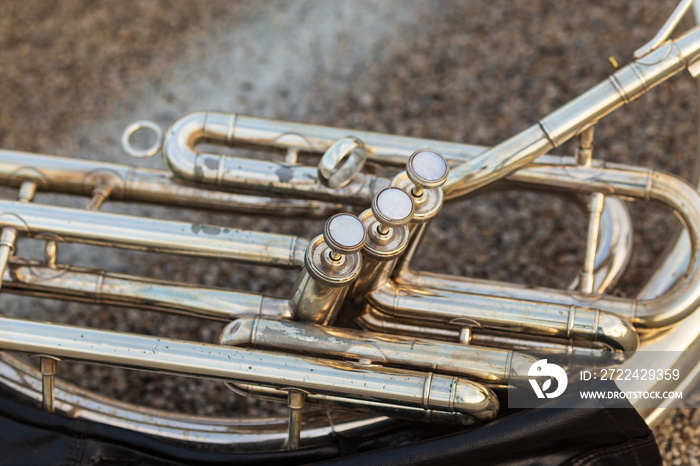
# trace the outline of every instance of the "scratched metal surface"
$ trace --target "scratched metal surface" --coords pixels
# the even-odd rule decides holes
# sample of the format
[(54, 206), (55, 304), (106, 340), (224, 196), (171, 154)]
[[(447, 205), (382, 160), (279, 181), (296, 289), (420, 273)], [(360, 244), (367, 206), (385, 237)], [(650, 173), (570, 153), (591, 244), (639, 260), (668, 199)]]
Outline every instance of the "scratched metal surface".
[[(519, 131), (611, 73), (606, 57), (614, 55), (621, 64), (631, 59), (631, 52), (654, 34), (675, 3), (646, 0), (615, 5), (593, 5), (539, 0), (510, 2), (386, 1), (327, 2), (313, 1), (222, 2), (107, 1), (96, 4), (78, 1), (13, 0), (0, 3), (0, 147), (113, 161), (132, 162), (119, 150), (119, 133), (129, 122), (146, 117), (166, 126), (184, 112), (211, 109), (416, 136), (491, 145)], [(419, 266), (453, 273), (548, 286), (566, 284), (582, 261), (585, 220), (566, 199), (534, 194), (488, 194), (446, 209), (433, 226), (419, 257)], [(595, 144), (597, 157), (651, 166), (682, 175), (689, 172), (696, 148), (696, 91), (690, 77), (676, 78), (598, 125)], [(217, 384), (65, 363), (59, 372), (67, 378), (126, 400), (205, 414), (258, 413), (277, 409), (261, 403), (248, 403)], [(188, 261), (155, 255), (61, 246), (59, 261), (161, 278), (260, 291), (284, 297), (295, 278), (286, 272), (207, 261)], [(0, 299), (4, 314), (206, 341), (214, 340), (221, 326), (195, 320), (130, 310), (19, 298), (2, 293)], [(672, 214), (637, 203), (631, 206), (636, 223), (635, 256), (618, 292), (632, 296), (653, 265), (675, 225)], [(174, 210), (151, 206), (108, 203), (104, 210), (244, 228), (292, 233), (311, 238), (320, 232), (322, 223)], [(698, 411), (680, 410), (656, 432), (669, 464), (692, 463), (698, 454)], [(82, 206), (87, 200), (65, 196), (40, 195), (36, 201)], [(37, 258), (41, 246), (24, 240), (20, 252)], [(161, 160), (154, 159), (139, 164), (161, 166)]]

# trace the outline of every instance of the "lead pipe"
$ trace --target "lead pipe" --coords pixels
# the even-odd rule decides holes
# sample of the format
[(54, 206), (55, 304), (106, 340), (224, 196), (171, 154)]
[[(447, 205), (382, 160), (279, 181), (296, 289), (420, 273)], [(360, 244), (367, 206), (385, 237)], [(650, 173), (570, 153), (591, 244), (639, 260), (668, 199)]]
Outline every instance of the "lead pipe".
[(550, 150), (559, 146), (576, 134), (589, 127), (619, 107), (636, 99), (649, 90), (692, 64), (700, 53), (700, 27), (695, 27), (680, 37), (663, 45), (647, 55), (618, 70), (607, 79), (545, 117), (536, 124), (473, 158), (453, 168), (443, 188), (447, 199), (460, 197), (505, 177), (533, 161)]

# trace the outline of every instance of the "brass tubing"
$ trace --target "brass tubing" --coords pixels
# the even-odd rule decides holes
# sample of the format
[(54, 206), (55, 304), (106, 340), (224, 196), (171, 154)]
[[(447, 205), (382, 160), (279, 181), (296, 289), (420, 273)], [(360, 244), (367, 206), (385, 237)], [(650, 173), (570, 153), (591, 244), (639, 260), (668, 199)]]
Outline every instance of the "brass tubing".
[(220, 344), (316, 355), (338, 359), (363, 361), (375, 364), (461, 376), (492, 384), (507, 384), (509, 379), (526, 379), (529, 368), (537, 359), (511, 351), (398, 337), (394, 335), (369, 332), (304, 323), (283, 321), (260, 318), (241, 318), (226, 326), (219, 337)]
[[(575, 190), (581, 192), (599, 192), (609, 195), (626, 196), (662, 202), (678, 214), (686, 226), (690, 240), (690, 260), (685, 277), (681, 279), (678, 286), (658, 297), (650, 299), (626, 299), (605, 295), (596, 300), (592, 307), (615, 313), (631, 320), (637, 326), (644, 328), (660, 328), (674, 324), (694, 311), (700, 304), (700, 256), (698, 248), (700, 241), (700, 195), (690, 184), (675, 176), (654, 170), (633, 168), (629, 166), (618, 164), (595, 165), (591, 168), (570, 166), (552, 166), (535, 164), (508, 177), (514, 182), (539, 183), (554, 189)], [(555, 290), (552, 294), (575, 304), (574, 296)]]
[(443, 325), (447, 324), (464, 326), (460, 320), (486, 329), (507, 331), (573, 340), (579, 340), (602, 343), (615, 350), (634, 351), (638, 344), (637, 334), (633, 326), (624, 319), (610, 313), (583, 307), (545, 303), (536, 303), (514, 299), (453, 292), (444, 290), (435, 290), (388, 283), (381, 288), (370, 293), (367, 298), (370, 305), (387, 314), (406, 318), (436, 322)]
[[(614, 286), (624, 272), (631, 257), (633, 245), (633, 236), (632, 221), (629, 211), (622, 200), (616, 198), (606, 197), (604, 201), (603, 209), (600, 221), (600, 227), (597, 242), (593, 275), (594, 281), (593, 291), (597, 294), (603, 294)], [(568, 286), (568, 290), (576, 290), (579, 286), (579, 280), (577, 275)]]
[[(316, 167), (293, 165), (267, 160), (261, 160), (201, 152), (196, 149), (198, 143), (216, 143), (231, 146), (235, 145), (236, 115), (216, 112), (195, 112), (184, 116), (175, 121), (165, 133), (163, 148), (164, 161), (176, 176), (191, 182), (251, 190), (261, 190), (354, 204), (367, 205), (375, 193), (388, 186), (389, 180), (375, 176), (359, 173), (345, 186), (335, 189), (327, 187), (319, 181)], [(279, 139), (271, 142), (273, 147), (280, 147)]]
[[(15, 248), (15, 243), (17, 236), (17, 231), (15, 227), (4, 227), (0, 235), (0, 277), (3, 277), (7, 268), (10, 256)], [(2, 283), (0, 280), (0, 286)]]
[[(2, 284), (2, 278), (5, 274), (11, 254), (14, 252), (17, 235), (17, 226), (3, 225), (0, 235), (0, 287)], [(28, 181), (22, 182), (17, 196), (19, 204), (25, 204), (31, 201), (35, 195), (36, 187), (35, 183)]]
[(592, 193), (590, 199), (588, 207), (589, 213), (589, 219), (583, 268), (580, 277), (580, 291), (589, 294), (593, 293), (595, 284), (594, 279), (595, 262), (598, 236), (599, 236), (601, 217), (605, 197), (600, 193)]
[[(434, 423), (457, 426), (471, 426), (481, 421), (472, 416), (464, 414), (430, 409), (414, 408), (388, 403), (380, 403), (369, 400), (358, 400), (329, 395), (308, 394), (305, 399), (308, 404), (319, 406), (329, 409), (333, 412), (337, 410), (350, 411), (354, 413), (367, 413), (388, 416), (392, 418), (406, 420), (414, 422)], [(236, 393), (243, 396), (256, 398), (269, 401), (282, 402), (287, 399), (287, 395), (284, 391), (268, 387), (237, 383), (227, 383), (226, 386)]]
[[(55, 385), (55, 403), (56, 411), (78, 418), (115, 426), (149, 435), (185, 442), (195, 442), (213, 445), (226, 445), (238, 452), (268, 450), (281, 450), (287, 439), (287, 418), (278, 417), (250, 418), (233, 417), (215, 418), (183, 414), (127, 403), (99, 395), (56, 378)], [(398, 425), (397, 421), (381, 416), (369, 417), (365, 414), (359, 413), (317, 411), (306, 413), (301, 445), (305, 447), (328, 443), (339, 435), (350, 437), (359, 437), (389, 429)], [(42, 396), (42, 375), (40, 371), (3, 352), (0, 356), (0, 380), (5, 387), (28, 398), (41, 402)]]
[(447, 199), (460, 197), (505, 177), (528, 164), (587, 128), (619, 107), (635, 99), (688, 66), (696, 60), (700, 51), (700, 27), (695, 27), (680, 37), (667, 43), (645, 56), (618, 70), (607, 79), (553, 112), (529, 128), (452, 169), (443, 188)]
[(226, 211), (233, 211), (254, 214), (317, 217), (326, 217), (344, 209), (341, 204), (309, 200), (302, 200), (231, 193), (185, 183), (175, 179), (170, 171), (146, 168), (114, 163), (6, 150), (0, 150), (0, 181), (11, 186), (20, 186), (24, 180), (34, 181), (42, 191), (50, 191), (91, 196), (95, 188), (107, 185), (110, 189), (110, 200), (133, 201)]
[(546, 303), (593, 307), (629, 319), (639, 328), (661, 328), (674, 324), (694, 311), (700, 303), (700, 258), (698, 247), (700, 240), (700, 194), (686, 182), (672, 175), (653, 170), (642, 169), (620, 164), (609, 164), (595, 163), (590, 167), (576, 166), (571, 158), (549, 158), (551, 163), (536, 163), (509, 176), (508, 181), (530, 185), (538, 184), (556, 190), (586, 193), (599, 192), (606, 195), (631, 197), (662, 202), (678, 213), (687, 228), (690, 239), (691, 258), (685, 275), (680, 281), (678, 286), (660, 296), (649, 299), (631, 299), (605, 295), (592, 297), (574, 292), (543, 288), (530, 288), (509, 284), (443, 276), (439, 274), (413, 272), (403, 275), (397, 281), (421, 288), (427, 287), (478, 293), (485, 299), (489, 299), (489, 295), (504, 296), (541, 303)]
[(389, 332), (393, 335), (402, 335), (417, 338), (455, 342), (459, 341), (464, 330), (468, 328), (470, 335), (470, 344), (479, 347), (517, 351), (526, 351), (543, 352), (551, 355), (564, 356), (564, 364), (600, 364), (605, 362), (618, 363), (624, 361), (625, 353), (619, 352), (611, 352), (609, 347), (594, 343), (590, 346), (582, 346), (580, 341), (564, 341), (557, 339), (521, 335), (505, 332), (491, 331), (477, 327), (463, 327), (460, 331), (459, 327), (430, 327), (421, 322), (391, 317), (386, 315), (375, 309), (370, 307), (362, 314), (358, 320), (362, 327), (372, 331), (381, 332)]
[(362, 328), (369, 331), (410, 337), (453, 342), (459, 341), (461, 329), (455, 326), (451, 327), (433, 327), (421, 322), (409, 321), (384, 314), (370, 306), (366, 306), (364, 310), (356, 320), (357, 324)]
[(105, 246), (144, 251), (176, 254), (215, 259), (221, 259), (282, 267), (302, 267), (307, 240), (293, 236), (249, 231), (206, 225), (161, 220), (94, 211), (7, 201), (0, 201), (0, 228), (11, 227), (30, 237), (37, 237), (47, 233), (52, 240)]
[[(616, 284), (624, 271), (632, 253), (632, 221), (628, 210), (623, 202), (616, 198), (606, 197), (602, 215), (595, 260), (594, 289), (597, 294), (601, 294)], [(514, 298), (529, 300), (546, 300), (537, 291), (547, 289), (509, 283), (447, 275), (415, 270), (410, 267), (410, 261), (419, 243), (413, 240), (413, 234), (422, 235), (419, 229), (427, 228), (422, 223), (411, 229), (412, 239), (406, 252), (399, 260), (394, 278), (398, 283), (470, 293), (493, 294)], [(579, 284), (578, 275), (568, 286), (568, 290), (578, 290)], [(567, 303), (567, 300), (551, 302)]]
[(498, 399), (490, 390), (476, 383), (461, 378), (396, 369), (369, 367), (354, 363), (296, 356), (187, 341), (37, 322), (0, 317), (0, 348), (5, 350), (35, 353), (73, 360), (225, 381), (238, 381), (359, 399), (467, 414), (482, 420), (492, 419), (498, 412)]
[(353, 137), (362, 141), (367, 151), (368, 160), (399, 167), (404, 166), (411, 155), (419, 148), (430, 148), (438, 151), (449, 160), (464, 161), (483, 151), (484, 147), (473, 145), (391, 135), (344, 128), (337, 128), (263, 118), (231, 113), (227, 114), (215, 112), (195, 112), (182, 117), (174, 123), (166, 133), (164, 148), (164, 157), (173, 170), (190, 178), (195, 170), (197, 154), (195, 147), (196, 143), (206, 141), (237, 147), (271, 150), (276, 150), (282, 153), (294, 148), (300, 153), (322, 155), (338, 140), (347, 137)]
[(246, 315), (258, 315), (274, 318), (292, 318), (289, 300), (266, 297), (256, 293), (240, 292), (223, 289), (198, 286), (190, 284), (67, 266), (44, 266), (36, 262), (27, 262), (11, 258), (8, 271), (3, 280), (5, 291), (56, 299), (61, 299), (101, 304), (135, 307), (165, 312), (171, 312), (208, 319), (227, 321)]

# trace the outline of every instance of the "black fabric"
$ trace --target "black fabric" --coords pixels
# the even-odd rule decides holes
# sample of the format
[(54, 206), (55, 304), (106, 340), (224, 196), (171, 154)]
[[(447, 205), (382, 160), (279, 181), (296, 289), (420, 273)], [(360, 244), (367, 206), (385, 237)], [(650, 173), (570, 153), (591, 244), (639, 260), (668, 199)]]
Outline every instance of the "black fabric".
[(541, 409), (518, 412), (473, 431), (449, 434), (423, 441), (416, 440), (445, 433), (447, 429), (434, 426), (412, 426), (395, 433), (365, 440), (339, 438), (335, 445), (292, 452), (267, 452), (251, 454), (228, 453), (224, 450), (200, 450), (102, 424), (50, 414), (9, 399), (0, 397), (0, 465), (145, 465), (165, 466), (193, 464), (278, 465), (308, 464), (321, 461), (325, 464), (420, 465), (489, 464), (522, 465), (526, 464), (579, 466), (591, 464), (600, 465), (658, 465), (661, 460), (653, 434), (635, 410), (623, 399), (613, 403), (629, 409), (614, 408), (603, 400), (588, 400), (579, 409)]

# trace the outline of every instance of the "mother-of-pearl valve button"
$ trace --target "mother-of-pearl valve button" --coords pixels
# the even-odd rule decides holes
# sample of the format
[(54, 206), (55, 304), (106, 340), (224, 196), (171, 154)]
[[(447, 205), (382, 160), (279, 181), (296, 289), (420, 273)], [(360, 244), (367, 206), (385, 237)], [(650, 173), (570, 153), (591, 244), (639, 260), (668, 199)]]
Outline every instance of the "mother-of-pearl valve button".
[(434, 189), (440, 187), (446, 180), (449, 172), (449, 168), (447, 163), (443, 156), (437, 152), (432, 150), (424, 149), (416, 152), (411, 155), (407, 164), (406, 171), (409, 178), (414, 185), (421, 189)]
[(365, 244), (367, 237), (367, 233), (362, 222), (357, 216), (345, 213), (341, 213), (333, 216), (325, 223), (323, 238), (326, 243), (331, 250), (338, 254), (347, 255), (361, 250)]
[(412, 198), (406, 192), (399, 188), (391, 187), (379, 192), (373, 199), (371, 208), (374, 216), (383, 227), (390, 228), (398, 228), (410, 223), (414, 213), (414, 206)]

